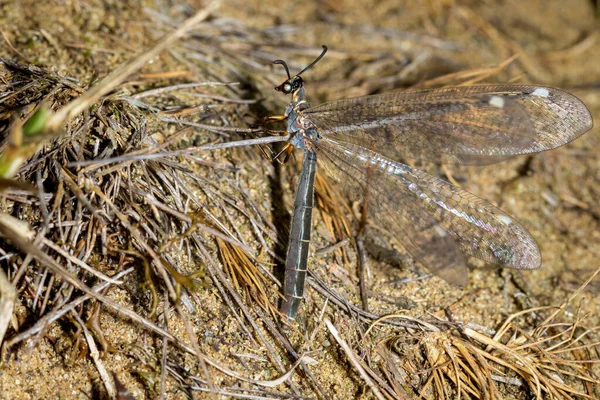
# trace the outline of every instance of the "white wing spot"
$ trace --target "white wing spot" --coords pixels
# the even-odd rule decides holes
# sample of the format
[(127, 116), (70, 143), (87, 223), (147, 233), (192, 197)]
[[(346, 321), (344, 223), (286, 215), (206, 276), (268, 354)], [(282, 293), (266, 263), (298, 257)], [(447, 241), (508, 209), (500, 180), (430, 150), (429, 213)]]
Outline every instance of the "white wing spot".
[(447, 234), (446, 232), (441, 226), (437, 225), (434, 228), (438, 236), (443, 238), (443, 237), (447, 236)]
[(492, 106), (495, 107), (502, 109), (504, 106), (505, 102), (504, 98), (503, 98), (499, 96), (491, 96), (491, 97), (488, 103)]
[(544, 98), (548, 97), (549, 95), (550, 94), (548, 89), (544, 88), (536, 88), (532, 93), (533, 96), (536, 96)]
[(510, 226), (513, 222), (511, 218), (505, 215), (498, 215), (497, 217), (499, 221), (503, 224), (507, 226)]

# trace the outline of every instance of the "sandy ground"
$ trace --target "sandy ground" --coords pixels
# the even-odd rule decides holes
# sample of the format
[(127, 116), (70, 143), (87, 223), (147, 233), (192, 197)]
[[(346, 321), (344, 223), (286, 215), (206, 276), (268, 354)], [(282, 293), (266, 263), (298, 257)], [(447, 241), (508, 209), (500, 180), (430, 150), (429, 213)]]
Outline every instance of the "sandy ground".
[[(488, 80), (550, 85), (565, 88), (585, 101), (596, 121), (600, 121), (600, 40), (597, 15), (590, 1), (515, 1), (490, 2), (450, 1), (406, 2), (391, 1), (367, 2), (349, 0), (340, 2), (224, 1), (215, 15), (244, 26), (244, 32), (272, 31), (284, 50), (287, 43), (301, 43), (303, 51), (291, 49), (278, 56), (289, 61), (294, 72), (318, 53), (321, 43), (329, 46), (330, 54), (305, 76), (307, 92), (314, 104), (322, 101), (405, 88), (448, 73), (495, 67), (517, 53), (520, 57)], [(482, 167), (448, 167), (452, 175), (466, 189), (494, 203), (519, 220), (539, 243), (543, 256), (543, 268), (525, 272), (501, 270), (473, 260), (467, 287), (457, 289), (436, 278), (404, 284), (388, 284), (398, 278), (417, 276), (413, 272), (370, 259), (371, 310), (381, 313), (398, 312), (415, 317), (435, 315), (446, 318), (441, 310), (451, 306), (455, 320), (496, 328), (510, 315), (527, 307), (558, 306), (598, 268), (600, 251), (600, 168), (598, 127), (571, 144), (534, 157), (519, 157), (498, 165)], [(0, 3), (0, 57), (23, 64), (37, 64), (85, 83), (104, 75), (158, 38), (152, 27), (163, 13), (178, 19), (185, 7), (200, 8), (201, 3), (163, 2), (61, 2), (7, 1)], [(94, 362), (85, 351), (78, 352), (71, 321), (50, 324), (43, 336), (8, 349), (0, 366), (0, 399), (85, 399), (107, 397)], [(281, 374), (266, 358), (264, 349), (243, 331), (211, 283), (193, 296), (196, 306), (190, 320), (202, 351), (252, 379), (273, 379)], [(103, 365), (115, 374), (137, 399), (157, 398), (162, 340), (107, 310), (100, 319), (107, 341), (117, 350), (103, 355)], [(325, 328), (320, 326), (311, 347), (315, 363), (310, 368), (328, 398), (374, 398)], [(250, 196), (265, 215), (272, 215), (269, 177), (274, 167), (256, 154), (236, 162), (236, 153), (220, 152), (206, 158), (213, 162), (231, 162), (242, 171), (240, 176)], [(359, 304), (354, 250), (348, 247), (350, 271), (340, 265), (340, 255), (313, 256), (311, 267), (352, 302)], [(598, 281), (593, 281), (568, 307), (567, 312), (583, 316), (582, 326), (598, 326)], [(327, 313), (354, 348), (359, 349), (364, 329), (338, 308), (330, 305)], [(258, 91), (251, 98), (264, 98), (263, 115), (281, 113), (287, 100), (262, 81), (252, 82), (253, 74), (243, 74)], [(108, 296), (144, 314), (143, 298), (131, 284), (108, 292)], [(16, 313), (22, 328), (32, 324), (31, 289), (21, 291)], [(180, 382), (170, 376), (166, 386), (168, 399), (205, 398), (207, 393), (182, 391)], [(326, 230), (321, 213), (316, 212), (314, 249), (335, 243)], [(295, 171), (282, 168), (283, 202), (291, 209)], [(191, 375), (204, 376), (192, 356), (178, 353), (176, 362)], [(306, 314), (316, 315), (325, 302), (321, 295), (309, 288)], [(309, 397), (319, 396), (305, 376), (294, 376), (297, 394)], [(292, 343), (298, 345), (311, 335), (314, 323), (291, 329)], [(214, 371), (215, 384), (225, 387), (249, 385)], [(185, 337), (184, 328), (174, 313), (168, 325), (180, 337)], [(392, 301), (408, 298), (412, 309), (402, 312)], [(523, 391), (507, 388), (506, 398), (527, 398)], [(281, 82), (281, 71), (273, 70), (265, 82)], [(236, 51), (235, 36), (229, 36), (223, 46)], [(443, 174), (437, 166), (425, 165), (421, 167), (432, 174)], [(284, 383), (274, 389), (279, 393), (294, 394)], [(382, 331), (371, 343), (398, 332)], [(241, 222), (239, 230), (250, 235), (251, 227)], [(525, 305), (518, 301), (522, 290), (528, 294)], [(520, 323), (526, 328), (535, 322), (524, 318)], [(29, 276), (34, 280), (37, 273), (33, 266)], [(393, 240), (388, 245), (403, 251)], [(5, 200), (4, 211), (13, 209)], [(218, 58), (206, 61), (220, 65)], [(16, 333), (10, 328), (7, 337)]]

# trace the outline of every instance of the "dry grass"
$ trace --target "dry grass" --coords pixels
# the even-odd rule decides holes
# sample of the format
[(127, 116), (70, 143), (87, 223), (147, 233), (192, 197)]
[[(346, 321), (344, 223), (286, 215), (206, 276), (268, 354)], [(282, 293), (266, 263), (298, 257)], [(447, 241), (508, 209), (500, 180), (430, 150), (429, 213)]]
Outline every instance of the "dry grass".
[[(491, 337), (468, 327), (460, 327), (454, 332), (420, 333), (411, 335), (411, 346), (398, 342), (406, 339), (390, 338), (385, 352), (394, 352), (396, 346), (405, 352), (411, 349), (420, 355), (412, 359), (421, 362), (406, 363), (399, 368), (404, 370), (404, 376), (420, 376), (418, 394), (424, 398), (464, 398), (503, 399), (509, 394), (529, 392), (537, 399), (549, 398), (558, 399), (598, 398), (600, 388), (600, 379), (594, 371), (599, 356), (595, 339), (597, 328), (590, 329), (580, 325), (579, 321), (572, 323), (559, 323), (548, 321), (533, 330), (523, 330), (517, 323), (525, 314), (549, 311), (545, 308), (528, 310), (510, 317), (496, 334)], [(387, 354), (381, 358), (392, 359), (399, 357)]]
[[(362, 273), (362, 306), (356, 306), (356, 261), (367, 262), (358, 242), (359, 256), (353, 249), (355, 228), (352, 224), (353, 209), (327, 181), (317, 178), (318, 225), (331, 239), (316, 253), (303, 325), (282, 325), (277, 311), (286, 222), (286, 182), (294, 188), (292, 162), (286, 171), (265, 159), (249, 143), (266, 145), (286, 137), (262, 138), (261, 118), (281, 113), (286, 99), (276, 98), (271, 88), (283, 78), (269, 68), (269, 61), (286, 56), (294, 70), (319, 51), (321, 42), (305, 46), (285, 32), (301, 25), (278, 25), (260, 30), (225, 16), (236, 9), (203, 7), (186, 25), (182, 9), (162, 13), (136, 5), (123, 9), (116, 20), (98, 18), (127, 37), (97, 34), (90, 45), (76, 18), (67, 29), (77, 40), (61, 40), (54, 31), (39, 28), (44, 45), (18, 41), (19, 27), (8, 24), (1, 37), (8, 46), (0, 51), (0, 131), (4, 136), (0, 166), (3, 200), (0, 206), (0, 318), (1, 368), (14, 382), (21, 357), (49, 347), (53, 363), (65, 367), (64, 375), (83, 365), (88, 371), (70, 384), (88, 395), (111, 397), (128, 389), (138, 398), (198, 398), (212, 394), (243, 398), (370, 397), (385, 398), (598, 398), (598, 339), (595, 314), (570, 310), (576, 298), (570, 298), (553, 313), (548, 301), (537, 307), (516, 312), (497, 328), (480, 333), (470, 324), (432, 314), (420, 307), (398, 316), (396, 306), (368, 296), (367, 286), (380, 279)], [(427, 29), (420, 33), (374, 29), (371, 25), (317, 24), (312, 33), (334, 30), (358, 38), (380, 39), (364, 52), (342, 42), (327, 55), (308, 88), (316, 99), (325, 92), (343, 96), (371, 93), (392, 87), (429, 86), (478, 82), (485, 79), (552, 78), (541, 60), (529, 54), (470, 6), (435, 1), (422, 10), (409, 9)], [(499, 58), (492, 67), (457, 68), (457, 41), (439, 39), (449, 19), (463, 21)], [(590, 35), (567, 49), (546, 55), (557, 63), (582, 54), (598, 36)], [(53, 392), (36, 382), (39, 397), (70, 396), (67, 385)], [(570, 193), (565, 197), (594, 218), (592, 204)], [(40, 382), (58, 378), (42, 364)], [(410, 282), (414, 294), (433, 282)], [(403, 52), (389, 50), (401, 39)], [(272, 157), (279, 150), (266, 147), (263, 153)], [(23, 395), (12, 386), (13, 398)], [(595, 252), (593, 243), (583, 246)]]

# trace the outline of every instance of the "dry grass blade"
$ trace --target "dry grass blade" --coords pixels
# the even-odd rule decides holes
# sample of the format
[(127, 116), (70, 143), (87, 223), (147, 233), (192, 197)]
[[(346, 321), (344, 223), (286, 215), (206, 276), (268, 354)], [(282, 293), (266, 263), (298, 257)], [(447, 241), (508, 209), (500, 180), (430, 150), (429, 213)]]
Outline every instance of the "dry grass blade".
[(81, 319), (78, 314), (72, 311), (72, 316), (76, 319), (80, 326), (83, 332), (88, 347), (90, 351), (90, 355), (92, 358), (98, 370), (100, 375), (109, 395), (113, 398), (117, 398), (117, 391), (115, 385), (112, 380), (102, 361), (94, 340), (92, 336), (87, 328), (85, 323)]
[[(518, 11), (527, 4), (433, 2), (425, 6), (407, 1), (399, 15), (396, 2), (378, 2), (372, 14), (331, 2), (317, 6), (298, 1), (286, 12), (256, 13), (255, 3), (157, 1), (153, 2), (88, 2), (57, 6), (40, 2), (7, 2), (0, 20), (0, 114), (0, 132), (6, 140), (0, 146), (0, 231), (0, 274), (8, 275), (8, 283), (0, 279), (0, 331), (5, 330), (0, 378), (3, 397), (16, 398), (32, 388), (39, 398), (69, 398), (74, 390), (85, 396), (109, 396), (110, 388), (102, 363), (123, 381), (122, 396), (129, 398), (209, 397), (267, 399), (312, 398), (458, 398), (597, 398), (598, 345), (597, 318), (566, 304), (549, 310), (543, 294), (531, 299), (536, 315), (515, 312), (498, 331), (473, 332), (474, 326), (428, 316), (449, 304), (456, 320), (468, 315), (482, 325), (496, 326), (503, 298), (492, 274), (472, 274), (473, 296), (435, 280), (398, 280), (412, 265), (400, 250), (373, 240), (395, 255), (368, 260), (373, 292), (366, 310), (350, 302), (356, 287), (341, 264), (351, 259), (352, 228), (345, 216), (353, 215), (333, 186), (317, 177), (317, 204), (322, 212), (315, 215), (314, 243), (325, 243), (321, 252), (311, 252), (306, 307), (301, 323), (283, 326), (276, 310), (282, 267), (283, 216), (290, 210), (283, 171), (260, 159), (256, 147), (290, 139), (288, 135), (260, 137), (269, 132), (259, 127), (263, 116), (282, 114), (289, 99), (272, 91), (285, 78), (283, 70), (269, 68), (273, 59), (285, 59), (293, 72), (302, 69), (321, 48), (311, 38), (325, 37), (331, 50), (319, 65), (304, 75), (310, 103), (413, 87), (493, 81), (528, 81), (527, 73), (553, 79), (553, 87), (597, 81), (594, 67), (573, 75), (598, 39), (591, 22), (570, 25), (558, 42), (547, 13), (538, 17)], [(595, 253), (597, 175), (591, 151), (596, 145), (584, 139), (558, 155), (534, 157), (515, 173), (519, 161), (477, 173), (456, 165), (450, 170), (457, 183), (481, 193), (495, 193), (527, 226), (549, 240), (545, 247), (569, 249), (564, 255), (543, 254), (548, 267), (538, 272), (553, 290), (567, 289), (544, 276), (558, 270), (563, 256), (565, 265)], [(343, 352), (320, 322), (334, 315)], [(575, 91), (594, 111), (595, 87)], [(528, 40), (540, 31), (548, 48), (538, 51)], [(557, 199), (540, 205), (535, 197), (548, 189)], [(499, 195), (497, 180), (516, 175)], [(439, 167), (415, 162), (437, 176)], [(505, 307), (525, 308), (510, 302), (508, 282)], [(410, 312), (401, 301), (405, 296), (413, 299)], [(576, 296), (594, 296), (590, 286)], [(536, 282), (536, 294), (549, 292)], [(326, 303), (319, 318), (314, 309)], [(578, 173), (589, 179), (583, 188)], [(26, 234), (14, 235), (19, 224)], [(266, 154), (277, 154), (277, 143)], [(511, 13), (495, 14), (503, 6)]]
[[(15, 304), (17, 298), (17, 294), (16, 290), (2, 269), (0, 271), (0, 349), (2, 349), (5, 334), (11, 321)], [(30, 238), (33, 236), (33, 232), (26, 223), (9, 215), (0, 212), (0, 224), (12, 226), (15, 234), (25, 238)]]
[(343, 350), (354, 368), (355, 368), (376, 397), (381, 400), (386, 399), (375, 383), (367, 373), (359, 361), (358, 358), (352, 349), (340, 335), (338, 331), (329, 319), (325, 319), (325, 323), (331, 334)]
[[(193, 147), (182, 150), (144, 154), (133, 154), (100, 160), (78, 161), (69, 163), (68, 167), (81, 167), (92, 166), (96, 167), (108, 164), (147, 160), (162, 159), (170, 157), (181, 156), (237, 147), (245, 147), (249, 146), (282, 142), (290, 138), (288, 134), (283, 136), (258, 138), (218, 144), (195, 147)], [(242, 129), (241, 132), (250, 132), (246, 129)], [(206, 128), (215, 126), (205, 125)], [(148, 153), (147, 150), (142, 153)]]
[(0, 350), (4, 340), (4, 336), (7, 330), (12, 317), (14, 307), (17, 296), (17, 292), (7, 277), (4, 271), (0, 270)]

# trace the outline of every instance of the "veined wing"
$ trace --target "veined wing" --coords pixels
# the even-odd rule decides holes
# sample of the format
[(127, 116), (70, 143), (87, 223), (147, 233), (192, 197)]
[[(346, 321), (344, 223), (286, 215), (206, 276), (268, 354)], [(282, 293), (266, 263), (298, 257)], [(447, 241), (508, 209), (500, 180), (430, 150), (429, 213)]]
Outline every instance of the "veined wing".
[(541, 256), (536, 243), (527, 231), (511, 217), (488, 202), (449, 183), (401, 163), (390, 160), (361, 146), (333, 141), (328, 136), (315, 143), (320, 159), (330, 175), (341, 181), (343, 186), (355, 196), (366, 196), (369, 213), (380, 226), (393, 233), (399, 235), (398, 240), (414, 258), (434, 273), (451, 282), (461, 284), (466, 283), (467, 276), (461, 252), (506, 267), (525, 269), (539, 268), (541, 261)]
[(406, 157), (437, 162), (480, 164), (496, 162), (514, 155), (534, 153), (555, 148), (574, 140), (592, 127), (592, 119), (589, 110), (577, 97), (556, 88), (522, 85), (481, 85), (427, 90), (396, 92), (330, 102), (302, 111), (302, 117), (312, 122), (324, 135), (334, 140), (364, 146), (395, 160)]

